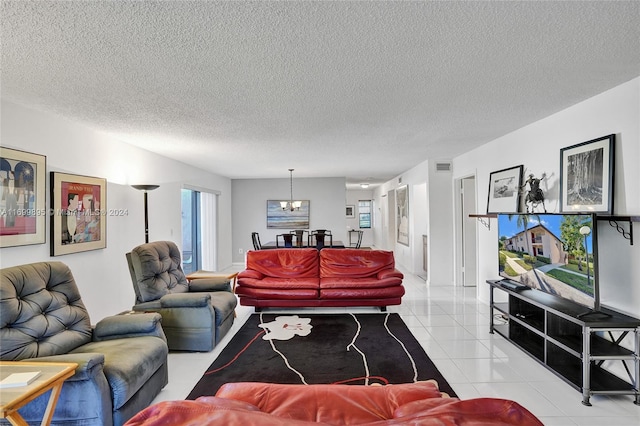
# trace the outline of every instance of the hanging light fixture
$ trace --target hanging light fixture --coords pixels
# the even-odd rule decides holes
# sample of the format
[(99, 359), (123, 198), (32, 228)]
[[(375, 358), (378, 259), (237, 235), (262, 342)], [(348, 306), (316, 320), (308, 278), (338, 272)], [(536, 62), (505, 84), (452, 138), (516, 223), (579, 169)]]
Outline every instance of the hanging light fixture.
[(290, 173), (290, 199), (287, 203), (287, 201), (282, 201), (280, 202), (282, 210), (291, 210), (289, 211), (299, 210), (302, 204), (302, 201), (294, 201), (293, 198), (293, 188), (292, 173), (295, 169), (288, 169)]

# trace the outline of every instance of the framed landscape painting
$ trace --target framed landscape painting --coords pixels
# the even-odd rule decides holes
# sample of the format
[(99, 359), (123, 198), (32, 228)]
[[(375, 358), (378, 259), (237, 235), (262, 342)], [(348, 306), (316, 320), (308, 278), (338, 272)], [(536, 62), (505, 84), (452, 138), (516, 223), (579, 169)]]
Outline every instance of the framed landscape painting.
[(497, 171), (490, 173), (487, 209), (487, 214), (508, 213), (518, 213), (520, 205), (520, 191), (522, 184), (523, 165), (517, 166)]
[(46, 242), (46, 233), (45, 229), (47, 212), (46, 207), (46, 156), (0, 147), (0, 247), (7, 247), (37, 244), (42, 244)]
[(309, 229), (309, 220), (310, 200), (302, 200), (300, 208), (292, 211), (288, 208), (282, 209), (282, 202), (288, 203), (288, 201), (280, 200), (267, 200), (267, 228), (272, 229)]
[(51, 256), (56, 256), (98, 249), (106, 248), (106, 200), (106, 179), (55, 172), (51, 172), (51, 226)]
[(572, 212), (585, 212), (613, 214), (614, 163), (615, 135), (611, 134), (603, 137), (561, 149), (560, 162), (560, 211), (565, 213)]

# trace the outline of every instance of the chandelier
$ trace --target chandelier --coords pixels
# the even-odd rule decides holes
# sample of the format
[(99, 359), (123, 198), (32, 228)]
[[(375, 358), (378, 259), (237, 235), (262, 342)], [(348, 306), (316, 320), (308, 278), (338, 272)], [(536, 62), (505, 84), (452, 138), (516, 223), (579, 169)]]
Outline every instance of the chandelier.
[(292, 173), (295, 169), (288, 169), (290, 173), (290, 200), (288, 201), (281, 201), (280, 203), (282, 210), (289, 210), (293, 212), (295, 210), (299, 210), (302, 204), (302, 201), (294, 201), (293, 198), (293, 188)]

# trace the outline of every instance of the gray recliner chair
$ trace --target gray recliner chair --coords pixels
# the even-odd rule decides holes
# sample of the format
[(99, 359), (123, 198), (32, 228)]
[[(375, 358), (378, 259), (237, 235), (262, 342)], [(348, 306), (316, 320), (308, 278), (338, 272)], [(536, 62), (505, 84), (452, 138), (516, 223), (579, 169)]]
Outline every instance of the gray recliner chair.
[(135, 311), (152, 311), (162, 314), (162, 325), (167, 338), (170, 350), (198, 351), (211, 351), (233, 325), (237, 300), (231, 289), (231, 285), (229, 279), (199, 279), (188, 282), (182, 269), (180, 252), (176, 244), (170, 241), (156, 241), (138, 246), (126, 255), (136, 296), (136, 304), (131, 308)]
[[(93, 327), (71, 272), (62, 262), (41, 262), (5, 268), (0, 271), (0, 359), (4, 361), (57, 362), (73, 362), (78, 364), (74, 375), (64, 382), (52, 422), (58, 425), (121, 425), (138, 412), (149, 405), (168, 382), (167, 358), (169, 349), (160, 323), (161, 315), (154, 313), (135, 315), (118, 315), (102, 319)], [(47, 392), (18, 411), (29, 424), (40, 424), (51, 393)], [(9, 424), (4, 418), (0, 423)]]

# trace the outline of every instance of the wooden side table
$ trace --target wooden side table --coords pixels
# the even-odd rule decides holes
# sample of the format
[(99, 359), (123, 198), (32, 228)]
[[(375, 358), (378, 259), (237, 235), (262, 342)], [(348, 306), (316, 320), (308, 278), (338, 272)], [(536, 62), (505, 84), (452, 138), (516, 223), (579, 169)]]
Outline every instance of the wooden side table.
[(41, 424), (50, 425), (64, 381), (74, 375), (77, 363), (69, 363), (31, 362), (0, 361), (0, 380), (14, 373), (39, 371), (41, 374), (31, 383), (25, 386), (0, 389), (0, 412), (1, 418), (7, 418), (12, 425), (21, 426), (27, 426), (26, 422), (18, 412), (18, 410), (39, 396), (50, 390), (52, 391)]
[(232, 291), (234, 291), (236, 286), (237, 280), (238, 272), (229, 273), (225, 273), (210, 271), (199, 270), (188, 275), (186, 275), (186, 279), (189, 281), (197, 279), (218, 279), (233, 280)]

